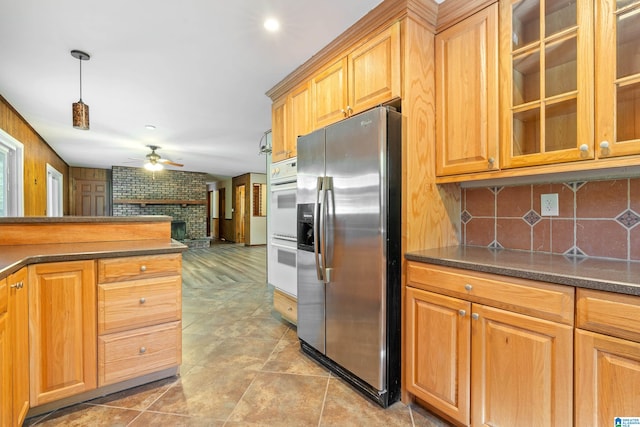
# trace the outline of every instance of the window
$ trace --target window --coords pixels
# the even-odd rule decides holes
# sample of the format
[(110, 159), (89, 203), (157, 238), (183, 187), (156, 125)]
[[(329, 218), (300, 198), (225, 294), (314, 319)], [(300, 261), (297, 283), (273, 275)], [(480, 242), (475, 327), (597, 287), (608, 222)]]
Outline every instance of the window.
[(23, 168), (24, 168), (23, 145), (18, 141), (7, 133), (0, 129), (0, 216), (4, 217), (9, 216), (24, 216), (24, 211)]
[(266, 207), (267, 197), (266, 192), (267, 188), (266, 184), (261, 184), (253, 183), (253, 216), (266, 216)]
[(63, 216), (63, 175), (48, 163), (46, 166), (47, 172), (47, 216), (54, 217)]

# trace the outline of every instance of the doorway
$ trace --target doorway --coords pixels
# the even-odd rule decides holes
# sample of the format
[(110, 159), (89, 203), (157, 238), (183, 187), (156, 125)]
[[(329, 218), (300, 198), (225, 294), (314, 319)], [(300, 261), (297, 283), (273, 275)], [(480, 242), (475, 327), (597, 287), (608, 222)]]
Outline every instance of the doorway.
[(59, 217), (63, 216), (63, 175), (47, 162), (46, 166), (47, 176), (47, 216), (52, 217)]
[(235, 187), (235, 210), (234, 214), (235, 230), (235, 243), (245, 243), (245, 217), (246, 213), (245, 204), (245, 196), (246, 188), (244, 184), (242, 184)]

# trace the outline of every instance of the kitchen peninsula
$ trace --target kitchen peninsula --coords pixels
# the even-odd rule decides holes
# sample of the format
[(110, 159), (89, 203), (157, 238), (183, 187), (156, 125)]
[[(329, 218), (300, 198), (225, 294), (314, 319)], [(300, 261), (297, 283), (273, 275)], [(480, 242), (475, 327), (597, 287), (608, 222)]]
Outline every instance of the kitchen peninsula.
[(0, 412), (2, 425), (20, 425), (29, 416), (177, 374), (181, 360), (181, 285), (182, 253), (187, 247), (171, 239), (171, 216), (138, 216), (134, 217), (38, 217), (0, 218)]

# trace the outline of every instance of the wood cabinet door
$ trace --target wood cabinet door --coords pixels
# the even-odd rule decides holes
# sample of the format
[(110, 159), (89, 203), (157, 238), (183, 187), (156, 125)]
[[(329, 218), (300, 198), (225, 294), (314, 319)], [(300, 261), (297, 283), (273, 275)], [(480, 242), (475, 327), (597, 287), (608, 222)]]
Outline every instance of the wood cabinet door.
[(469, 425), (470, 361), (470, 310), (471, 306), (469, 302), (413, 288), (406, 287), (406, 314), (405, 323), (407, 330), (405, 349), (406, 365), (406, 387), (409, 392), (451, 417), (466, 425)]
[(30, 394), (31, 406), (37, 406), (96, 388), (97, 378), (97, 354), (95, 260), (39, 264), (29, 266), (29, 280)]
[(16, 273), (9, 276), (8, 281), (10, 287), (9, 304), (10, 323), (12, 343), (12, 374), (13, 378), (12, 407), (13, 420), (15, 425), (21, 425), (25, 418), (29, 409), (29, 335), (28, 326), (29, 322), (28, 313), (28, 295), (27, 268), (23, 268)]
[(601, 0), (596, 2), (596, 35), (595, 39), (596, 63), (596, 94), (597, 98), (596, 109), (596, 152), (599, 158), (638, 154), (640, 151), (640, 0), (629, 1)]
[(573, 426), (572, 418), (573, 402), (573, 327), (510, 312), (482, 305), (472, 304), (472, 356), (471, 377), (472, 426), (516, 426), (525, 425), (547, 427)]
[(297, 140), (298, 136), (304, 135), (312, 131), (311, 102), (311, 95), (310, 82), (306, 82), (299, 86), (292, 91), (289, 96), (289, 108), (290, 138), (286, 146), (287, 154), (287, 158), (297, 157)]
[(500, 111), (501, 167), (505, 168), (553, 164), (594, 158), (594, 82), (593, 0), (585, 0), (554, 2), (514, 0), (499, 1), (500, 89)]
[(348, 115), (347, 66), (347, 58), (345, 57), (332, 64), (313, 77), (311, 81), (313, 112), (313, 128), (318, 129), (342, 119)]
[(12, 377), (10, 333), (9, 315), (6, 306), (7, 280), (3, 278), (0, 282), (0, 426), (12, 426)]
[(287, 96), (283, 96), (272, 104), (272, 162), (277, 162), (286, 159), (286, 150), (288, 134), (287, 109)]
[(401, 97), (400, 22), (396, 22), (389, 28), (365, 43), (348, 55), (348, 89), (349, 93), (348, 110), (348, 115), (358, 113), (397, 97)]
[(498, 9), (496, 3), (436, 35), (436, 168), (438, 176), (485, 171), (499, 168), (498, 157), (498, 22)]
[(576, 392), (575, 425), (582, 427), (614, 426), (614, 417), (640, 417), (640, 343), (620, 339), (582, 330), (576, 328), (575, 339), (576, 346), (575, 365), (575, 388)]

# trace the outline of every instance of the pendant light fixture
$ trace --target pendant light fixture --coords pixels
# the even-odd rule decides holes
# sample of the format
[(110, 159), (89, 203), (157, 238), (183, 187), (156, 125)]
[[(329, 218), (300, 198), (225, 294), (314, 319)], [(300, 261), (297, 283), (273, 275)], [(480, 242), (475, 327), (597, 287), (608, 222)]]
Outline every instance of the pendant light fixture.
[(90, 55), (80, 50), (72, 50), (71, 55), (79, 60), (80, 66), (80, 97), (79, 101), (73, 104), (72, 109), (73, 127), (77, 129), (89, 130), (89, 105), (82, 102), (82, 61), (90, 59)]

